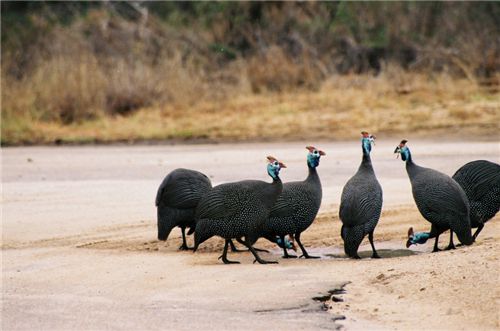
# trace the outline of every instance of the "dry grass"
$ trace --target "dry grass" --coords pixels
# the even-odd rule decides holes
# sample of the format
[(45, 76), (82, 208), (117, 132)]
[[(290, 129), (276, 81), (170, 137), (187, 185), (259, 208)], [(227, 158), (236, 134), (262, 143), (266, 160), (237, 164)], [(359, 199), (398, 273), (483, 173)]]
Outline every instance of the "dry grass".
[[(221, 16), (209, 29), (204, 24), (172, 25), (155, 16), (135, 13), (137, 20), (117, 13), (118, 9), (132, 10), (127, 3), (95, 6), (84, 15), (77, 15), (70, 24), (55, 24), (45, 17), (56, 7), (49, 6), (28, 20), (32, 27), (15, 24), (17, 15), (10, 16), (12, 28), (10, 43), (2, 40), (1, 96), (2, 100), (2, 144), (112, 142), (116, 141), (205, 139), (210, 140), (253, 140), (319, 138), (343, 138), (362, 128), (385, 134), (411, 130), (413, 134), (444, 131), (448, 134), (460, 130), (475, 135), (489, 135), (498, 131), (500, 101), (498, 93), (500, 78), (496, 70), (496, 48), (488, 49), (465, 38), (462, 43), (470, 46), (458, 65), (449, 61), (451, 53), (430, 58), (432, 52), (423, 49), (409, 68), (396, 58), (388, 57), (380, 63), (381, 74), (375, 77), (360, 52), (368, 50), (365, 46), (352, 44), (349, 52), (333, 37), (345, 34), (330, 31), (331, 19), (322, 4), (303, 5), (291, 3), (284, 5), (262, 5), (262, 16), (271, 25), (253, 26), (257, 21), (246, 21), (248, 6), (225, 5), (218, 8), (239, 13), (232, 25)], [(389, 25), (399, 28), (390, 33), (400, 35), (399, 27), (414, 31), (405, 15)], [(490, 40), (489, 34), (471, 32), (474, 41)], [(21, 31), (28, 33), (22, 44), (15, 38)], [(297, 16), (297, 25), (291, 27), (287, 15)], [(476, 82), (488, 78), (488, 91)], [(377, 14), (371, 18), (386, 23), (385, 16)], [(340, 70), (339, 65), (353, 60), (349, 68)], [(366, 13), (353, 4), (353, 13)], [(469, 12), (463, 8), (459, 12), (464, 15)], [(340, 11), (349, 9), (339, 4)], [(379, 13), (379, 8), (367, 13)], [(338, 72), (360, 74), (342, 75)], [(397, 12), (402, 8), (390, 7)]]
[[(228, 99), (201, 101), (192, 105), (180, 103), (167, 106), (148, 106), (127, 116), (98, 114), (91, 120), (64, 125), (57, 121), (43, 121), (24, 112), (22, 116), (9, 117), (3, 121), (2, 140), (4, 144), (65, 142), (72, 143), (150, 140), (190, 140), (195, 139), (218, 140), (263, 140), (316, 138), (341, 139), (362, 128), (368, 128), (372, 131), (387, 134), (409, 131), (424, 135), (445, 131), (449, 133), (476, 135), (498, 135), (498, 126), (500, 122), (500, 95), (483, 90), (471, 81), (452, 79), (442, 74), (431, 79), (423, 75), (411, 74), (391, 68), (378, 77), (366, 76), (344, 76), (326, 81), (318, 91), (285, 92), (281, 93), (243, 94)], [(78, 95), (74, 99), (85, 102), (85, 98)]]

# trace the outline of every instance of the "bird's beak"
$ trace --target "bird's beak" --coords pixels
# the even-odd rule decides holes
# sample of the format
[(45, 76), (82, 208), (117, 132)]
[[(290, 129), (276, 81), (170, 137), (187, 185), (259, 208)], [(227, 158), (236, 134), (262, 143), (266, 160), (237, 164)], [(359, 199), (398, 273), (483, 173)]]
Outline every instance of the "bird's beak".
[(280, 162), (279, 163), (280, 168), (287, 168), (287, 167), (284, 163)]
[(327, 155), (326, 154), (324, 151), (320, 150), (318, 151), (321, 156)]
[(398, 146), (397, 146), (394, 151), (394, 154), (397, 154), (397, 158), (396, 156), (397, 160), (399, 157), (401, 148)]
[(406, 243), (406, 248), (409, 248), (413, 243), (412, 244), (411, 239), (408, 239)]

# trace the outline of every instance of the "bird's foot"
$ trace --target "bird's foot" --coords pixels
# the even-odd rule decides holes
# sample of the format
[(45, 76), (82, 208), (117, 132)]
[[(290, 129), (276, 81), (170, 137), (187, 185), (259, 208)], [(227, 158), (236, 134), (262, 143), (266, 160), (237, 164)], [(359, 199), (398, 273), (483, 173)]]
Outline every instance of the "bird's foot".
[(362, 258), (360, 256), (356, 254), (357, 255), (355, 255), (350, 258), (358, 260)]
[(456, 249), (455, 245), (448, 245), (445, 250), (452, 250)]
[(261, 259), (255, 259), (253, 262), (253, 263), (258, 262), (260, 263), (258, 264), (278, 264), (278, 262), (276, 261), (269, 261)]
[(442, 249), (436, 248), (435, 249), (434, 248), (432, 252), (434, 253), (437, 252), (442, 251)]
[(284, 255), (281, 257), (286, 259), (289, 258), (297, 258), (297, 256), (296, 255), (292, 255), (288, 254), (289, 255)]
[(221, 255), (218, 259), (222, 259), (223, 263), (226, 264), (240, 264), (240, 262), (238, 261), (234, 261), (228, 260), (225, 256)]
[(300, 255), (299, 258), (305, 257), (303, 258), (307, 259), (318, 259), (321, 257), (317, 256), (313, 256), (306, 254), (302, 254), (304, 255)]
[(375, 252), (372, 256), (373, 259), (380, 259), (381, 257), (376, 253)]
[(187, 245), (183, 244), (179, 247), (179, 250), (184, 251), (189, 250), (193, 250), (193, 247), (188, 247)]

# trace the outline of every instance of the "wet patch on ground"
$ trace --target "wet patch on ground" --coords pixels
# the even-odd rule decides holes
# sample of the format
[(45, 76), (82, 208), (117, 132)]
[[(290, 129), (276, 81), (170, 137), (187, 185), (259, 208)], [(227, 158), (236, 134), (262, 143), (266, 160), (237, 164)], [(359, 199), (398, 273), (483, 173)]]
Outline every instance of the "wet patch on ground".
[(346, 318), (344, 315), (333, 313), (335, 303), (343, 300), (340, 296), (346, 293), (344, 287), (351, 282), (344, 282), (332, 289), (328, 290), (326, 294), (319, 293), (318, 295), (313, 297), (311, 302), (297, 306), (270, 309), (256, 310), (255, 313), (262, 314), (274, 314), (278, 313), (283, 314), (291, 314), (295, 315), (300, 313), (315, 314), (321, 314), (328, 313), (332, 315), (327, 320), (333, 322), (328, 324), (324, 325), (323, 329), (338, 330), (344, 329), (341, 324), (335, 322)]
[(340, 286), (332, 289), (328, 291), (328, 294), (319, 295), (312, 298), (315, 301), (320, 303), (319, 309), (326, 312), (329, 312), (332, 316), (331, 320), (333, 321), (335, 326), (335, 330), (339, 330), (343, 328), (343, 326), (334, 322), (346, 319), (345, 315), (334, 313), (336, 303), (345, 301), (341, 295), (346, 294), (345, 286), (352, 282), (345, 282)]

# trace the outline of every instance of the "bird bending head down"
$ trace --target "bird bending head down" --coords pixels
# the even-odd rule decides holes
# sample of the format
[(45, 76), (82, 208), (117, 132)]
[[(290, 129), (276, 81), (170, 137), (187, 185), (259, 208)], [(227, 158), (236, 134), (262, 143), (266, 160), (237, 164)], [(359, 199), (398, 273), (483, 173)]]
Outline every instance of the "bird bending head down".
[(426, 232), (417, 232), (416, 234), (411, 226), (408, 231), (408, 238), (406, 243), (406, 247), (409, 248), (411, 245), (416, 244), (422, 244), (426, 242), (429, 238), (430, 237), (430, 233)]

